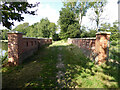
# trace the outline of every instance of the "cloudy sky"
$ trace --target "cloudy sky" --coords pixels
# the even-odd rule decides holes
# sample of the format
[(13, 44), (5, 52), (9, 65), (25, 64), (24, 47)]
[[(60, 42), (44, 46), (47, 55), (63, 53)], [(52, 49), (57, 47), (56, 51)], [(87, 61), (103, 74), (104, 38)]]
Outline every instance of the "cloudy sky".
[[(29, 22), (30, 26), (31, 25), (37, 22), (40, 22), (41, 19), (47, 17), (48, 17), (48, 19), (52, 22), (56, 23), (56, 25), (59, 18), (59, 12), (63, 6), (63, 5), (62, 1), (64, 0), (33, 0), (35, 1), (31, 0), (28, 0), (29, 4), (30, 3), (40, 2), (39, 6), (34, 9), (38, 9), (37, 14), (39, 14), (34, 16), (30, 15), (27, 15), (23, 14), (24, 18), (24, 21), (20, 22), (16, 22), (15, 20), (15, 26), (12, 27), (15, 28), (16, 26), (25, 22)], [(101, 20), (102, 23), (106, 22), (111, 23), (112, 23), (116, 20), (118, 20), (118, 6), (117, 1), (119, 0), (108, 0), (108, 2), (104, 9), (104, 13), (102, 14), (101, 18), (104, 17), (106, 18), (102, 19)], [(93, 17), (94, 17), (94, 12), (90, 9), (89, 9), (85, 17), (83, 17), (83, 20), (82, 25), (83, 25), (89, 28), (95, 28), (95, 22), (93, 22), (88, 18)], [(4, 26), (3, 28), (1, 24), (0, 29), (4, 28)]]

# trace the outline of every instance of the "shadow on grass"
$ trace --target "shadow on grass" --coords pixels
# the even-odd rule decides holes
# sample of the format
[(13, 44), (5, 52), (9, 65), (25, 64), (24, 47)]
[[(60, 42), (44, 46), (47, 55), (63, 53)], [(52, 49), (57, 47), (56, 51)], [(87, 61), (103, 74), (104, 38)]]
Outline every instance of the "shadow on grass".
[(119, 82), (120, 80), (118, 75), (119, 71), (118, 73), (119, 68), (118, 65), (113, 66), (113, 64), (104, 64), (100, 66), (94, 64), (94, 62), (93, 62), (82, 53), (79, 48), (73, 45), (69, 45), (65, 47), (61, 47), (64, 48), (62, 52), (63, 54), (63, 60), (66, 66), (65, 77), (66, 75), (66, 81), (68, 81), (67, 85), (66, 86), (66, 87), (71, 88), (81, 88), (79, 87), (86, 88), (116, 88), (120, 87)]
[[(103, 66), (99, 67), (94, 64), (94, 63), (84, 56), (82, 52), (76, 46), (70, 45), (61, 45), (57, 44), (59, 45), (46, 46), (42, 47), (32, 56), (25, 60), (25, 62), (21, 65), (14, 67), (5, 67), (2, 69), (3, 75), (3, 88), (56, 88), (60, 88), (57, 82), (56, 75), (56, 74), (59, 70), (56, 67), (59, 52), (60, 53), (62, 54), (62, 61), (63, 61), (65, 65), (65, 69), (60, 69), (65, 73), (65, 77), (63, 80), (61, 77), (61, 79), (64, 83), (64, 88), (68, 88), (91, 87), (97, 88), (95, 87), (97, 85), (101, 84), (102, 85), (98, 87), (112, 88), (117, 86), (114, 84), (109, 85), (102, 83), (104, 82), (103, 78), (104, 78), (106, 82), (106, 78), (103, 76), (102, 80), (97, 79), (97, 73), (99, 72), (106, 75), (113, 77), (115, 79), (107, 79), (107, 83), (112, 82), (118, 82), (119, 84), (119, 80), (117, 74), (116, 68), (113, 68), (110, 63), (108, 66)], [(62, 48), (62, 50), (61, 51), (57, 48)], [(93, 84), (95, 84), (96, 85), (94, 86)], [(94, 83), (98, 83), (96, 84)]]
[[(103, 73), (112, 77), (114, 77), (114, 79), (109, 80), (110, 79), (105, 79), (107, 80), (110, 82), (117, 82), (119, 88), (120, 86), (120, 64), (115, 62), (109, 62), (105, 65), (107, 65), (107, 67), (102, 66), (103, 72)], [(107, 88), (114, 88), (116, 86), (112, 85), (110, 86), (106, 85)]]
[(56, 64), (57, 56), (58, 50), (57, 52), (57, 47), (52, 47), (44, 46), (46, 47), (41, 47), (35, 54), (27, 59), (26, 59), (24, 63), (18, 66), (12, 67), (4, 67), (2, 70), (3, 73), (2, 76), (3, 83), (2, 84), (3, 88), (41, 88), (56, 87), (56, 77), (55, 79), (56, 73)]

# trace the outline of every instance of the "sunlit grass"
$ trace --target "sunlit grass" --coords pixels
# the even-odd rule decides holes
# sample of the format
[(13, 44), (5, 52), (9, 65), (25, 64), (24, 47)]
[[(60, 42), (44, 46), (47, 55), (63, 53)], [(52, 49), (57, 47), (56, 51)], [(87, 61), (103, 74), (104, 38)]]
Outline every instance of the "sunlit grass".
[(58, 50), (57, 47), (51, 48), (53, 47), (44, 47), (43, 49), (43, 47), (36, 53), (34, 54), (36, 55), (29, 57), (31, 58), (28, 58), (26, 62), (25, 62), (21, 65), (13, 67), (6, 67), (2, 68), (3, 76), (2, 74), (3, 78), (2, 77), (3, 81), (3, 88), (10, 88), (8, 87), (16, 88), (14, 87), (21, 88), (26, 88), (30, 87), (35, 88), (33, 87), (39, 88), (56, 87), (56, 70), (57, 72), (56, 66)]
[[(118, 81), (119, 83), (118, 71), (117, 66), (111, 66), (113, 65), (109, 63), (108, 65), (106, 64), (100, 65), (102, 66), (96, 65), (91, 61), (83, 55), (83, 54), (78, 47), (77, 47), (73, 45), (69, 45), (71, 46), (64, 47), (63, 51), (64, 57), (64, 62), (66, 66), (66, 72), (70, 74), (68, 75), (71, 75), (71, 81), (76, 81), (76, 87), (83, 88), (118, 88), (119, 86)], [(68, 87), (70, 87), (69, 85)]]
[[(119, 86), (119, 80), (118, 69), (119, 69), (118, 65), (114, 64), (111, 62), (110, 62), (107, 64), (103, 64), (100, 66), (96, 65), (84, 55), (78, 47), (73, 45), (69, 45), (63, 40), (61, 41), (53, 42), (53, 44), (49, 46), (43, 47), (41, 47), (39, 51), (35, 53), (36, 54), (27, 59), (28, 60), (21, 65), (14, 67), (6, 67), (2, 68), (3, 76), (3, 87), (5, 88), (9, 87), (26, 88), (54, 88), (58, 87), (58, 84), (56, 82), (56, 74), (58, 71), (58, 69), (56, 67), (59, 52), (60, 53), (62, 54), (62, 61), (64, 62), (65, 68), (66, 69), (59, 69), (62, 70), (65, 74), (65, 80), (62, 81), (67, 85), (63, 88), (118, 88)], [(62, 50), (57, 49), (61, 46)]]

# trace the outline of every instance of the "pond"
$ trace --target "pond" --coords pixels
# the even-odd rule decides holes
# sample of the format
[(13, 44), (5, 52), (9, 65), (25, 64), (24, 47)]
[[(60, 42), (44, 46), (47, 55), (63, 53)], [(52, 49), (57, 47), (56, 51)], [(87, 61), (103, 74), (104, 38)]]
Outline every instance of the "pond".
[(8, 50), (8, 43), (4, 42), (0, 42), (0, 56), (4, 56), (5, 54)]

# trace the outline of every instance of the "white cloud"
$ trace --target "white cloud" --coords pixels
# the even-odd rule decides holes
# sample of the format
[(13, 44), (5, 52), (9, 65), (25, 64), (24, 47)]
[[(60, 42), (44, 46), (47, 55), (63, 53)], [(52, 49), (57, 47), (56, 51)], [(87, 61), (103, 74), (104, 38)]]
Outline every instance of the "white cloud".
[(57, 10), (53, 8), (52, 9), (50, 5), (46, 4), (40, 4), (39, 7), (37, 7), (33, 10), (37, 9), (39, 10), (35, 13), (38, 15), (33, 15), (35, 16), (31, 15), (23, 14), (24, 20), (25, 21), (19, 22), (15, 22), (15, 26), (13, 28), (16, 26), (25, 22), (29, 22), (30, 26), (31, 25), (37, 22), (41, 22), (39, 21), (43, 18), (47, 18), (46, 17), (51, 21), (49, 22), (53, 22), (57, 24), (57, 22), (59, 18), (59, 11), (55, 11)]
[[(29, 22), (30, 26), (31, 25), (37, 22), (40, 22), (41, 19), (46, 17), (51, 21), (49, 22), (53, 22), (57, 24), (57, 22), (59, 18), (59, 10), (55, 8), (53, 8), (50, 6), (52, 5), (46, 2), (42, 3), (40, 3), (39, 6), (33, 9), (29, 9), (32, 10), (36, 10), (37, 9), (39, 10), (35, 13), (39, 15), (33, 15), (35, 16), (27, 14), (22, 14), (23, 18), (24, 16), (24, 21), (19, 22), (15, 21), (14, 22), (15, 26), (12, 27), (15, 28), (16, 26), (25, 22)], [(33, 2), (32, 1), (28, 0), (29, 1), (31, 1), (29, 3), (33, 3), (37, 2), (40, 0), (36, 0)], [(0, 26), (1, 29), (4, 27)], [(55, 5), (56, 7), (56, 4)]]
[(57, 9), (55, 9), (51, 8), (50, 5), (46, 4), (47, 5), (40, 5), (38, 12), (38, 16), (42, 18), (48, 17), (48, 19), (52, 22), (56, 23), (57, 25), (57, 21), (59, 18), (59, 12), (55, 10)]
[[(57, 24), (57, 22), (59, 18), (59, 11), (62, 6), (60, 7), (56, 7), (59, 5), (55, 5), (56, 8), (54, 8), (50, 5), (52, 4), (45, 1), (41, 2), (41, 0), (37, 0), (31, 1), (33, 0), (28, 0), (29, 4), (30, 3), (40, 2), (39, 7), (37, 7), (33, 10), (38, 9), (37, 14), (39, 15), (32, 16), (34, 15), (29, 15), (23, 14), (24, 18), (24, 21), (20, 22), (15, 22), (14, 21), (15, 25), (13, 28), (16, 26), (25, 22), (29, 22), (30, 25), (34, 23), (39, 22), (42, 18), (49, 17), (47, 18), (51, 21), (49, 22), (53, 22)], [(102, 16), (103, 18), (105, 15), (108, 20), (103, 20), (103, 22), (106, 22), (111, 23), (115, 21), (116, 20), (118, 20), (118, 7), (117, 0), (108, 0), (108, 4), (106, 5), (105, 10)], [(95, 22), (90, 21), (89, 16), (89, 15), (94, 16), (92, 11), (90, 9), (86, 14), (85, 18), (84, 16), (83, 19), (82, 25), (84, 25), (90, 28), (94, 28), (96, 24)], [(1, 26), (0, 26), (1, 29), (3, 27)], [(32, 10), (34, 9), (29, 9)]]

